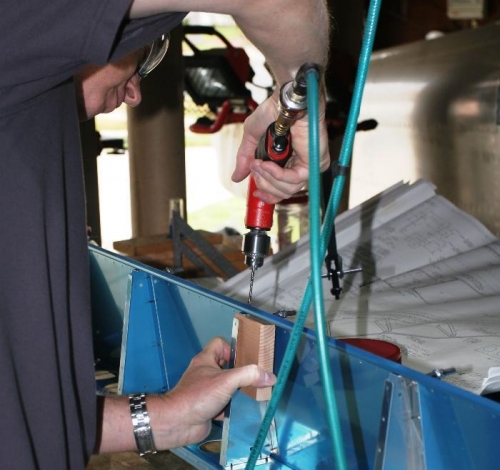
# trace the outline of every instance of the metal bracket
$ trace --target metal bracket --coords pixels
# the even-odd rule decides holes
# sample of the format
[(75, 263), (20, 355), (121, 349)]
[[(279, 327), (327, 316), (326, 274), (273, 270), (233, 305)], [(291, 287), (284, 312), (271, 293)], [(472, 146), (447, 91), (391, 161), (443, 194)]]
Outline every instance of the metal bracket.
[[(223, 427), (221, 445), (220, 458), (220, 462), (221, 466), (225, 467), (226, 466), (229, 443), (230, 418), (231, 412), (231, 401), (226, 407), (224, 411)], [(235, 357), (237, 338), (238, 334), (239, 320), (236, 318), (234, 318), (231, 336), (231, 346), (230, 357), (228, 365), (229, 369), (234, 368), (235, 362)]]
[(418, 383), (392, 374), (386, 381), (383, 399), (382, 410), (375, 460), (374, 470), (426, 470), (420, 408), (419, 389)]
[(186, 256), (193, 264), (203, 269), (207, 275), (215, 277), (219, 275), (196, 253), (184, 243), (184, 240), (189, 240), (221, 271), (224, 277), (229, 278), (235, 275), (239, 272), (226, 258), (203, 237), (187, 224), (177, 211), (172, 211), (171, 220), (172, 236), (174, 244), (174, 260), (175, 268), (182, 268), (182, 256)]

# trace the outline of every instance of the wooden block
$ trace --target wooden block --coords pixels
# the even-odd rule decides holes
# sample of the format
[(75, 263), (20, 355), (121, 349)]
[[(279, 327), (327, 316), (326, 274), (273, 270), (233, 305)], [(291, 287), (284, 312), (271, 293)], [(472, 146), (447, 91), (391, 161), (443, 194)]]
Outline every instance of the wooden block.
[[(236, 345), (235, 358), (235, 367), (253, 364), (257, 364), (265, 370), (273, 373), (275, 342), (275, 325), (267, 323), (261, 320), (251, 316), (238, 313), (236, 317), (239, 323)], [(249, 387), (245, 387), (240, 390), (251, 398), (260, 401), (266, 401), (270, 399), (272, 391), (272, 387), (261, 388)]]

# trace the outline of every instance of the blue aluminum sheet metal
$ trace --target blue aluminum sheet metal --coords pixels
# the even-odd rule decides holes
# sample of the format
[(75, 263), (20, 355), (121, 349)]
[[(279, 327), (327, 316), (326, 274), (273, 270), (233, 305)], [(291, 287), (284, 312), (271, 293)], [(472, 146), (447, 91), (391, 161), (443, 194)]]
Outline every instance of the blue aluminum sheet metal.
[[(344, 445), (349, 469), (369, 470), (450, 470), (491, 470), (500, 467), (500, 447), (497, 443), (500, 432), (500, 405), (494, 402), (344, 343), (330, 340), (329, 350)], [(166, 273), (92, 246), (90, 252), (97, 363), (118, 369), (121, 393), (137, 392), (160, 393), (173, 388), (192, 357), (214, 336), (221, 336), (230, 341), (234, 315), (239, 311), (276, 324), (275, 373), (279, 370), (294, 324)], [(305, 328), (275, 419), (277, 449), (263, 448), (259, 468), (267, 470), (294, 469), (336, 469), (327, 422), (314, 333)], [(225, 468), (242, 469), (262, 420), (262, 405), (237, 392), (231, 403), (230, 427)], [(173, 451), (199, 469), (222, 469), (219, 452), (203, 450), (203, 443), (222, 440), (222, 426), (214, 423), (213, 432), (205, 442)]]

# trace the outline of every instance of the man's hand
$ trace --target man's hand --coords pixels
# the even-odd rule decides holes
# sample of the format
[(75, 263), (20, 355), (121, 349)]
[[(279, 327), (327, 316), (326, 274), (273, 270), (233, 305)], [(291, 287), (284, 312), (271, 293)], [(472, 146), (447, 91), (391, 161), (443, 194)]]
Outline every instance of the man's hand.
[[(232, 176), (233, 182), (241, 182), (251, 173), (258, 187), (255, 196), (264, 201), (273, 204), (290, 197), (302, 189), (309, 179), (309, 160), (308, 115), (294, 123), (291, 128), (293, 154), (286, 167), (282, 168), (273, 162), (264, 162), (255, 158), (255, 151), (259, 141), (266, 131), (269, 124), (275, 120), (278, 114), (277, 94), (275, 93), (257, 108), (253, 114), (245, 121), (243, 139), (237, 154), (236, 167)], [(328, 148), (328, 140), (326, 126), (324, 120), (324, 105), (322, 101), (320, 109), (320, 161), (321, 171), (325, 171), (330, 166), (330, 158)]]
[[(247, 386), (266, 387), (274, 385), (276, 378), (256, 365), (252, 365), (228, 370), (221, 368), (229, 361), (230, 347), (222, 338), (215, 338), (207, 345), (203, 351), (193, 358), (190, 365), (175, 388), (170, 392), (162, 397), (163, 405), (156, 404), (155, 408), (160, 412), (161, 416), (155, 413), (152, 419), (152, 426), (155, 442), (159, 449), (176, 447), (198, 442), (207, 436), (210, 431), (212, 419), (220, 419), (224, 409), (229, 402), (232, 396), (239, 388)], [(171, 442), (175, 435), (175, 443)]]
[[(196, 443), (205, 438), (210, 431), (212, 419), (220, 418), (224, 409), (233, 395), (239, 388), (248, 386), (267, 387), (274, 385), (276, 377), (255, 365), (231, 369), (221, 369), (230, 359), (230, 346), (221, 338), (215, 338), (195, 357), (175, 388), (165, 395), (148, 395), (146, 400), (155, 444), (158, 450), (164, 450)], [(136, 448), (127, 396), (108, 396), (98, 397), (100, 430), (95, 447), (97, 453), (130, 451)]]

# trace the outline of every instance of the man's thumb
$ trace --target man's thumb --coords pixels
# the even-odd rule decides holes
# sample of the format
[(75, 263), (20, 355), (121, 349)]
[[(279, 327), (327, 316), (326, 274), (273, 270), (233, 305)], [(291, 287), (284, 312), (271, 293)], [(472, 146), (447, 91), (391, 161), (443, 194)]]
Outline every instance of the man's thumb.
[(248, 365), (233, 369), (232, 373), (236, 374), (234, 378), (238, 381), (238, 388), (252, 386), (259, 388), (273, 386), (276, 382), (276, 376), (272, 373), (267, 371), (256, 365)]

